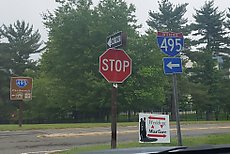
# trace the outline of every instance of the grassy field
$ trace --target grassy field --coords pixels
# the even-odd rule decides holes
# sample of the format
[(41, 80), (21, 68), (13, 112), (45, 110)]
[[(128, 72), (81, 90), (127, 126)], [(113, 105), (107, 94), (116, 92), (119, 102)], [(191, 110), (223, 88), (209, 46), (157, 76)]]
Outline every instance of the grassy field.
[[(50, 129), (58, 129), (75, 128), (85, 128), (102, 127), (110, 127), (111, 124), (109, 123), (71, 123), (69, 124), (23, 124), (22, 127), (17, 126), (19, 125), (13, 124), (0, 124), (0, 131), (9, 131), (26, 130), (33, 130)], [(139, 123), (131, 122), (125, 122), (123, 123), (118, 123), (118, 126), (133, 126), (138, 124)]]
[[(25, 124), (20, 127), (18, 125), (14, 124), (0, 124), (0, 131), (9, 131), (26, 130), (32, 130), (49, 129), (57, 129), (74, 128), (85, 128), (102, 127), (110, 127), (111, 124), (109, 123), (73, 123), (69, 124)], [(223, 123), (230, 123), (230, 121), (183, 121), (182, 120), (181, 125), (192, 124), (206, 124)], [(118, 123), (118, 126), (137, 126), (138, 124), (138, 122), (122, 122)], [(170, 125), (174, 125), (177, 123), (173, 122), (170, 122)]]
[[(194, 146), (212, 144), (212, 145), (221, 144), (230, 144), (230, 134), (218, 134), (216, 135), (201, 136), (195, 137), (183, 137), (183, 146)], [(56, 153), (54, 154), (76, 154), (82, 152), (90, 151), (94, 151), (101, 150), (110, 149), (110, 145), (108, 144), (99, 144), (101, 145), (87, 146), (80, 146), (68, 151), (67, 151)], [(160, 146), (176, 146), (177, 144), (177, 140), (174, 138), (173, 138), (170, 144), (141, 144), (137, 142), (128, 142), (120, 143), (118, 144), (118, 148), (125, 148), (137, 147), (141, 147)]]

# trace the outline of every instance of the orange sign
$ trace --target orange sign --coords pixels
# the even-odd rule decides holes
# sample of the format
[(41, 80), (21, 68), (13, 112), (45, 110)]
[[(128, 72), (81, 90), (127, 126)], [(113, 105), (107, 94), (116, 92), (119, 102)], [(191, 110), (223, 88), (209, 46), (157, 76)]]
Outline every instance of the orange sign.
[(10, 86), (10, 100), (32, 100), (32, 78), (28, 77), (11, 77)]

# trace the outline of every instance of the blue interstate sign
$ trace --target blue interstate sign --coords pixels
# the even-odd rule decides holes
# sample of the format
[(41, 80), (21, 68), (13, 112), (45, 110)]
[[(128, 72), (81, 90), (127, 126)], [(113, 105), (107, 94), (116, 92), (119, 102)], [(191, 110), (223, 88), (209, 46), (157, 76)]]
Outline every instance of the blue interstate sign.
[(28, 84), (28, 83), (27, 79), (18, 79), (16, 80), (16, 84), (19, 88), (23, 88), (27, 86)]
[(158, 32), (157, 35), (157, 41), (158, 45), (162, 52), (169, 56), (173, 56), (172, 57), (177, 55), (182, 49), (184, 45), (184, 40), (183, 35), (182, 33), (168, 32)]
[(167, 74), (171, 74), (182, 73), (182, 62), (181, 58), (175, 57), (166, 57), (164, 58), (163, 59), (164, 73)]

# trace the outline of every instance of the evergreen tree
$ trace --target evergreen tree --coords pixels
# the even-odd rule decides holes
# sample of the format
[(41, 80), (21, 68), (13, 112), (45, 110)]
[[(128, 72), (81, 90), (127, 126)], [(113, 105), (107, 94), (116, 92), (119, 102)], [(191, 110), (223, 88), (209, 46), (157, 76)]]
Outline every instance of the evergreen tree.
[[(223, 64), (223, 68), (227, 69), (226, 70), (226, 72), (229, 72), (225, 75), (230, 75), (230, 72), (228, 70), (230, 67), (230, 36), (228, 35), (225, 37), (225, 41), (226, 45), (223, 52), (227, 54), (229, 56), (223, 56), (223, 60), (224, 60)], [(227, 30), (228, 34), (230, 33), (230, 9), (229, 7), (226, 15), (226, 17), (227, 19), (225, 23), (225, 27)]]
[(186, 26), (188, 19), (183, 17), (185, 14), (187, 10), (186, 11), (186, 6), (189, 4), (187, 3), (177, 5), (173, 5), (169, 0), (162, 0), (160, 3), (158, 0), (159, 8), (159, 12), (151, 11), (149, 13), (150, 18), (147, 22), (147, 23), (153, 30), (160, 31), (176, 32), (180, 32), (184, 33), (184, 34), (188, 32)]
[(25, 75), (25, 71), (32, 70), (32, 71), (36, 70), (36, 63), (30, 59), (30, 54), (41, 52), (39, 48), (41, 44), (40, 37), (38, 30), (34, 32), (33, 30), (33, 26), (30, 26), (28, 23), (17, 21), (13, 24), (8, 25), (10, 26), (2, 25), (0, 31), (0, 35), (3, 42), (0, 43), (0, 70), (1, 74), (0, 81), (0, 103), (1, 113), (5, 113), (0, 115), (0, 122), (8, 123), (11, 118), (11, 115), (15, 114), (17, 105), (13, 102), (9, 102), (9, 97), (10, 77), (15, 75), (17, 76), (21, 76)]
[(196, 10), (196, 14), (192, 16), (195, 18), (195, 23), (191, 24), (191, 28), (194, 32), (193, 35), (196, 36), (200, 36), (199, 40), (194, 41), (194, 45), (201, 45), (201, 44), (205, 45), (205, 49), (209, 52), (213, 52), (217, 54), (224, 51), (222, 50), (224, 43), (223, 38), (225, 33), (223, 24), (224, 22), (224, 12), (219, 12), (218, 7), (214, 7), (214, 2), (213, 0), (211, 1), (206, 1), (204, 5), (198, 10)]
[(29, 23), (25, 23), (25, 21), (20, 22), (19, 20), (14, 23), (15, 24), (10, 24), (9, 26), (3, 25), (1, 29), (0, 28), (0, 32), (5, 39), (7, 40), (7, 44), (8, 48), (7, 53), (3, 53), (6, 54), (10, 54), (8, 65), (10, 64), (12, 66), (9, 66), (12, 72), (17, 75), (23, 75), (26, 69), (30, 69), (34, 70), (36, 67), (36, 62), (30, 59), (30, 55), (32, 54), (42, 52), (39, 49), (42, 43), (40, 40), (41, 36), (38, 31), (38, 30), (34, 32), (33, 30), (33, 26), (30, 26)]
[[(210, 120), (212, 112), (218, 113), (220, 108), (219, 106), (221, 102), (218, 96), (219, 91), (221, 90), (220, 83), (222, 82), (223, 78), (222, 72), (219, 61), (215, 60), (220, 58), (220, 53), (224, 52), (224, 36), (226, 33), (224, 27), (224, 12), (219, 12), (218, 7), (214, 7), (214, 1), (206, 1), (204, 5), (198, 10), (196, 10), (196, 15), (193, 15), (196, 22), (191, 24), (191, 28), (194, 36), (199, 36), (199, 38), (193, 41), (193, 45), (201, 46), (200, 47), (198, 52), (187, 52), (187, 55), (192, 62), (193, 62), (193, 66), (191, 70), (192, 74), (190, 78), (192, 82), (197, 84), (200, 92), (199, 96), (195, 91), (191, 92), (194, 102), (194, 106), (200, 106), (202, 111), (206, 112), (206, 120)], [(203, 98), (207, 98), (203, 102), (202, 95), (203, 93)]]
[[(181, 32), (185, 35), (187, 35), (189, 31), (187, 24), (188, 19), (186, 18), (184, 18), (184, 16), (186, 12), (187, 3), (175, 5), (168, 0), (163, 0), (160, 2), (158, 2), (159, 6), (159, 12), (151, 11), (149, 13), (150, 18), (147, 22), (147, 24), (151, 27), (153, 31), (157, 31), (176, 32)], [(165, 88), (169, 90), (168, 92), (166, 89), (165, 95), (169, 98), (166, 98), (166, 106), (170, 106), (167, 108), (171, 108), (172, 113), (172, 117), (175, 121), (175, 112), (174, 106), (172, 102), (173, 98), (172, 93), (172, 88), (170, 88), (170, 86), (171, 78), (168, 78), (168, 83)], [(186, 91), (179, 90), (177, 91), (183, 92), (179, 95), (181, 96), (186, 95)], [(184, 79), (182, 78), (184, 77), (180, 78), (177, 79), (181, 80)], [(178, 85), (181, 83), (177, 82), (179, 83)]]

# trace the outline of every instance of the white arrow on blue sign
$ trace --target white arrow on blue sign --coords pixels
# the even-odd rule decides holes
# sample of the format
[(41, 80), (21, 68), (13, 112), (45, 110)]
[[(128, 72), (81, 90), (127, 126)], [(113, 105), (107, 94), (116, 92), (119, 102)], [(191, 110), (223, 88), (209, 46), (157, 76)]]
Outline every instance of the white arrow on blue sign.
[(157, 41), (158, 45), (162, 52), (169, 56), (173, 56), (172, 57), (177, 55), (182, 49), (184, 45), (184, 40), (183, 35), (182, 33), (168, 32), (158, 32), (157, 35)]
[(181, 58), (177, 57), (166, 57), (164, 58), (163, 59), (164, 73), (167, 74), (171, 74), (182, 73), (182, 62)]

